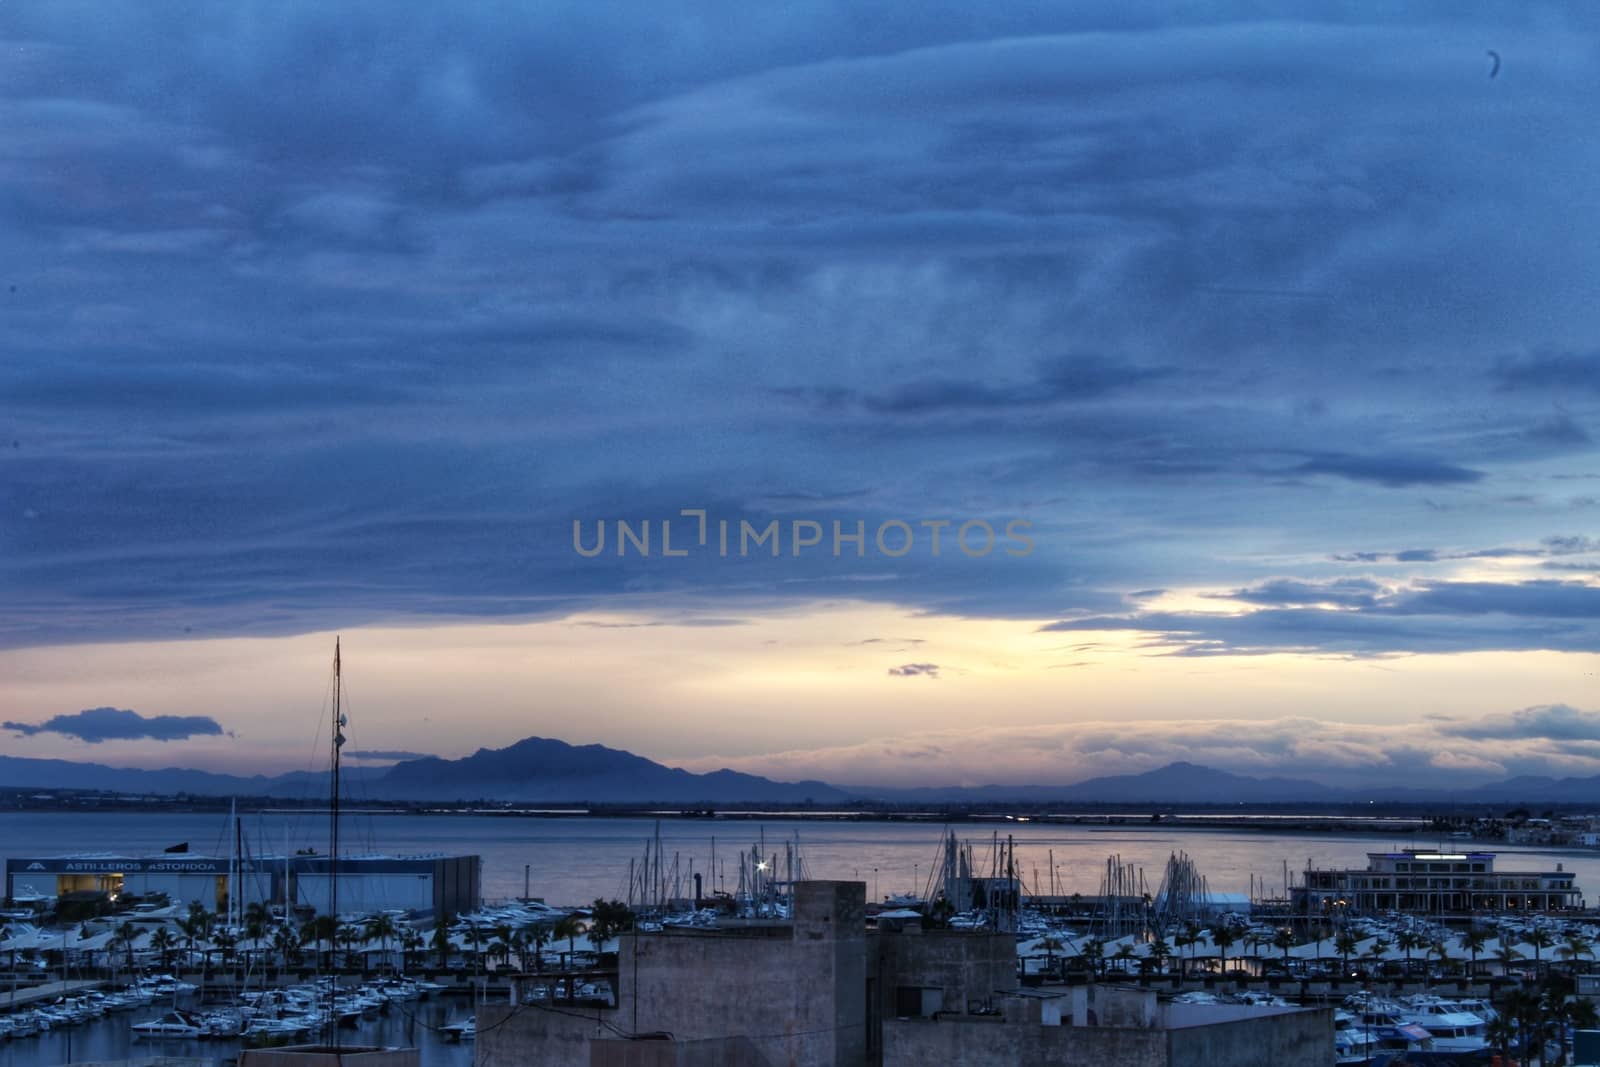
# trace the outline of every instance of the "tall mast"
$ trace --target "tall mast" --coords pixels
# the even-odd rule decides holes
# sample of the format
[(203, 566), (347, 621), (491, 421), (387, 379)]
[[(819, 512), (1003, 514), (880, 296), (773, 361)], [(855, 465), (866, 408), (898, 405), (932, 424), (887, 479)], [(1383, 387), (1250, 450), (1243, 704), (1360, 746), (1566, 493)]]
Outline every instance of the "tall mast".
[[(330, 857), (329, 882), (331, 929), (330, 958), (336, 961), (339, 916), (338, 903), (339, 823), (340, 805), (340, 750), (345, 741), (342, 729), (347, 723), (342, 710), (342, 688), (340, 642), (337, 636), (334, 663), (333, 720), (331, 750)], [(337, 972), (336, 966), (334, 979), (330, 987), (330, 1002), (329, 1025), (332, 1045), (337, 1052), (340, 1044), (339, 1025), (336, 1009)]]

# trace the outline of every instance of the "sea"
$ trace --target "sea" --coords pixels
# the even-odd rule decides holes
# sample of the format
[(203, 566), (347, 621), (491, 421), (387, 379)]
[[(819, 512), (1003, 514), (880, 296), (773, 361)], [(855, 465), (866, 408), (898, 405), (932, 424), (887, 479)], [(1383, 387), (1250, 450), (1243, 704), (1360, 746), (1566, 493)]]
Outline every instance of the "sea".
[[(755, 849), (785, 865), (787, 845), (810, 878), (861, 880), (871, 899), (929, 890), (948, 831), (973, 845), (975, 873), (986, 873), (994, 861), (994, 842), (1011, 839), (1016, 868), (1028, 892), (1093, 895), (1101, 892), (1109, 857), (1143, 872), (1148, 890), (1155, 893), (1170, 856), (1187, 854), (1213, 894), (1281, 894), (1286, 867), (1291, 878), (1307, 867), (1364, 867), (1366, 853), (1411, 847), (1484, 850), (1500, 854), (1496, 869), (1570, 870), (1585, 893), (1600, 900), (1600, 850), (1554, 849), (1443, 839), (1398, 819), (1394, 828), (1360, 833), (1300, 830), (1312, 819), (1293, 817), (1294, 830), (1279, 829), (1286, 820), (1262, 817), (1249, 829), (1151, 824), (1148, 813), (1131, 813), (1116, 826), (996, 819), (943, 824), (935, 820), (888, 821), (755, 815), (726, 818), (564, 816), (548, 814), (399, 814), (347, 811), (341, 822), (341, 854), (404, 856), (475, 854), (482, 857), (482, 890), (486, 901), (504, 901), (527, 895), (558, 905), (588, 904), (598, 898), (627, 900), (630, 870), (658, 847), (669, 876), (676, 859), (684, 895), (692, 895), (691, 871), (701, 873), (705, 892), (737, 889), (739, 855)], [(228, 856), (235, 828), (228, 815), (212, 813), (65, 812), (0, 811), (0, 858), (91, 853), (147, 855), (180, 845), (199, 855)], [(269, 810), (238, 815), (246, 850), (254, 856), (308, 848), (326, 851), (328, 817), (314, 812)]]
[[(948, 830), (971, 845), (977, 874), (997, 863), (995, 844), (1010, 839), (1017, 869), (1029, 892), (1100, 894), (1110, 861), (1143, 875), (1145, 890), (1155, 894), (1171, 856), (1187, 855), (1214, 895), (1280, 895), (1285, 877), (1311, 866), (1365, 866), (1365, 853), (1415, 847), (1496, 851), (1498, 870), (1572, 870), (1584, 895), (1600, 897), (1600, 850), (1554, 850), (1442, 839), (1399, 822), (1362, 833), (1305, 830), (1302, 818), (1289, 831), (1269, 817), (1249, 828), (1168, 827), (1131, 812), (1121, 824), (1099, 825), (997, 819), (963, 821), (948, 828), (936, 820), (888, 821), (787, 816), (621, 818), (543, 814), (399, 814), (355, 811), (341, 821), (342, 852), (373, 855), (477, 854), (483, 858), (483, 894), (489, 902), (530, 895), (560, 906), (627, 898), (630, 870), (658, 848), (668, 875), (676, 865), (683, 893), (692, 894), (691, 871), (701, 873), (705, 890), (737, 888), (740, 852), (778, 858), (780, 875), (792, 854), (806, 877), (863, 880), (871, 899), (930, 891)], [(199, 854), (227, 856), (236, 829), (228, 816), (214, 813), (0, 812), (0, 858), (89, 853), (146, 855), (182, 844)], [(0, 1044), (0, 1067), (24, 1067), (158, 1055), (229, 1057), (225, 1043), (132, 1040), (123, 1015), (64, 1031)], [(467, 1067), (472, 1047), (445, 1042), (436, 1028), (471, 1012), (470, 1002), (424, 1001), (348, 1035), (351, 1043), (411, 1043), (422, 1049), (424, 1067)], [(238, 826), (250, 854), (327, 847), (327, 814), (270, 810), (240, 814)]]

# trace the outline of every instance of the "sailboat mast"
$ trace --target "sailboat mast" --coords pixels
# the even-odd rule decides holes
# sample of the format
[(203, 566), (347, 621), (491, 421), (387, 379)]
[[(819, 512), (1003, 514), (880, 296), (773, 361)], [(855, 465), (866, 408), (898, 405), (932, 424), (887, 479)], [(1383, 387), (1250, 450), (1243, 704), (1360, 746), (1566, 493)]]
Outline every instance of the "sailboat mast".
[[(334, 667), (333, 722), (331, 749), (330, 848), (329, 882), (330, 944), (330, 959), (337, 960), (336, 951), (338, 936), (338, 884), (340, 797), (340, 750), (345, 741), (342, 729), (346, 723), (342, 710), (342, 687), (340, 641), (336, 636)], [(339, 1028), (335, 996), (338, 985), (336, 974), (330, 989), (330, 1004), (329, 1023), (332, 1045), (336, 1051), (340, 1043)]]

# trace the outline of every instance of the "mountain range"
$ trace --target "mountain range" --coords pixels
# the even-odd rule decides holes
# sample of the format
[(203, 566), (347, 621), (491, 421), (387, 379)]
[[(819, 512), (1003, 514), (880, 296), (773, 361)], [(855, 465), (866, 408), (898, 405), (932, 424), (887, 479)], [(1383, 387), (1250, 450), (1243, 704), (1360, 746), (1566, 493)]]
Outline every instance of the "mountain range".
[[(482, 749), (459, 760), (428, 756), (381, 767), (349, 768), (342, 775), (355, 799), (453, 801), (490, 800), (534, 803), (707, 805), (745, 803), (834, 804), (873, 802), (900, 804), (995, 803), (1172, 804), (1332, 804), (1378, 800), (1420, 803), (1600, 803), (1600, 776), (1581, 778), (1518, 777), (1452, 790), (1407, 788), (1336, 788), (1305, 779), (1246, 776), (1181, 761), (1143, 773), (1099, 777), (1070, 784), (903, 788), (838, 787), (819, 781), (783, 782), (727, 769), (698, 774), (597, 744), (574, 746), (559, 740), (531, 737), (501, 749)], [(327, 773), (295, 772), (277, 776), (235, 776), (185, 768), (145, 769), (115, 768), (95, 763), (0, 756), (0, 786), (30, 789), (100, 790), (118, 793), (224, 795), (314, 799), (327, 792)]]

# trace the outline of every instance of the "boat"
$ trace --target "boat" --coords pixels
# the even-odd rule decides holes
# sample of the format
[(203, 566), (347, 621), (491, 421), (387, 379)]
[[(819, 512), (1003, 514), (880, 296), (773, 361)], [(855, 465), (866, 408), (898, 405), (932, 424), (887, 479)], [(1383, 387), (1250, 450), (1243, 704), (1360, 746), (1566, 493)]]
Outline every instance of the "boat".
[(1336, 1064), (1341, 1067), (1367, 1064), (1374, 1057), (1380, 1046), (1379, 1034), (1349, 1011), (1337, 1008), (1335, 1015), (1334, 1047)]
[(1483, 1052), (1489, 1048), (1486, 1019), (1454, 1002), (1433, 995), (1417, 995), (1401, 999), (1401, 1005), (1409, 1011), (1409, 1020), (1427, 1030), (1432, 1038), (1432, 1049), (1442, 1052), (1463, 1053)]
[(476, 1036), (476, 1015), (440, 1026), (440, 1032), (452, 1040), (461, 1041), (474, 1040)]
[(133, 1024), (130, 1028), (135, 1037), (152, 1038), (198, 1038), (206, 1032), (203, 1020), (191, 1013), (181, 1010), (173, 1010), (157, 1019)]

